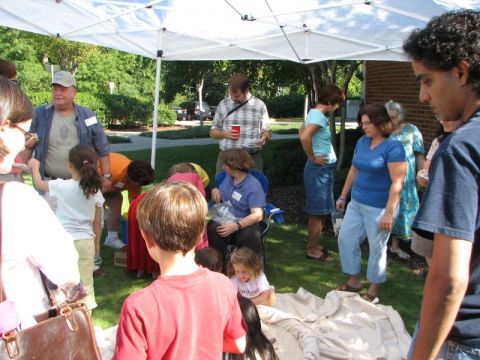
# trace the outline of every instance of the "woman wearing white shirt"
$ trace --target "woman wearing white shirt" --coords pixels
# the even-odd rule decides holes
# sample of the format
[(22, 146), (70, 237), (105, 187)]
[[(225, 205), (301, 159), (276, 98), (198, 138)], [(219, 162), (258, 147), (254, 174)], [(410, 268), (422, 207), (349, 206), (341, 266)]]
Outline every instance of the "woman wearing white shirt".
[[(60, 224), (46, 203), (30, 186), (12, 182), (4, 185), (1, 203), (2, 245), (2, 282), (6, 299), (13, 302), (23, 329), (35, 323), (34, 316), (48, 309), (49, 303), (41, 280), (40, 271), (54, 284), (62, 287), (76, 285), (80, 280), (77, 263), (77, 254), (71, 237)], [(12, 114), (20, 112), (31, 114), (33, 109), (30, 101), (17, 85), (4, 77), (0, 77), (0, 173), (9, 173), (16, 155), (25, 148), (25, 144), (32, 136), (28, 131), (31, 121), (31, 115), (28, 119), (15, 116), (15, 120), (11, 120)]]

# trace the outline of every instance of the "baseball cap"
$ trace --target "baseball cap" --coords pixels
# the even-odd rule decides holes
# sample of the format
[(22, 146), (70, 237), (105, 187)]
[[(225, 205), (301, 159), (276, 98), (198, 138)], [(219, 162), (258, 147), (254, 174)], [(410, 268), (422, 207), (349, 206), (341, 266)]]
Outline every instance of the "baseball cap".
[(64, 71), (59, 71), (54, 74), (53, 80), (51, 85), (57, 84), (62, 86), (65, 87), (72, 87), (70, 86), (76, 87), (76, 81), (72, 74), (70, 72)]

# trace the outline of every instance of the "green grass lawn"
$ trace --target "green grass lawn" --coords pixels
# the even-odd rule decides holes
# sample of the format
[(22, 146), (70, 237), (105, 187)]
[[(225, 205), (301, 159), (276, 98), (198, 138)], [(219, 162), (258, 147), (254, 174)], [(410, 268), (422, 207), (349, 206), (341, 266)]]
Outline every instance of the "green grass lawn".
[[(325, 237), (322, 241), (329, 249), (333, 250), (334, 262), (326, 263), (306, 259), (304, 255), (304, 240), (307, 234), (306, 226), (299, 224), (284, 224), (282, 225), (273, 225), (269, 233), (267, 245), (267, 260), (266, 273), (269, 280), (279, 293), (296, 292), (300, 286), (323, 298), (325, 294), (345, 281), (345, 277), (341, 271), (336, 240), (332, 237)], [(136, 279), (134, 275), (126, 272), (123, 268), (113, 267), (113, 250), (102, 246), (103, 267), (107, 276), (95, 278), (95, 289), (97, 302), (99, 306), (93, 313), (94, 323), (105, 328), (116, 324), (123, 301), (131, 293), (148, 285), (152, 279)], [(390, 305), (400, 313), (409, 331), (413, 331), (421, 300), (424, 279), (418, 276), (402, 262), (388, 260), (388, 281), (378, 290), (383, 305)], [(172, 164), (184, 161), (195, 162), (201, 165), (212, 176), (214, 171), (218, 150), (218, 145), (197, 146), (159, 149), (156, 156), (156, 180), (161, 182)], [(150, 159), (150, 150), (124, 152), (130, 159)], [(275, 146), (266, 147), (264, 157), (267, 162), (276, 146), (281, 146), (282, 141), (274, 141)], [(367, 254), (364, 252), (362, 274), (365, 274)], [(122, 213), (129, 209), (126, 201)]]

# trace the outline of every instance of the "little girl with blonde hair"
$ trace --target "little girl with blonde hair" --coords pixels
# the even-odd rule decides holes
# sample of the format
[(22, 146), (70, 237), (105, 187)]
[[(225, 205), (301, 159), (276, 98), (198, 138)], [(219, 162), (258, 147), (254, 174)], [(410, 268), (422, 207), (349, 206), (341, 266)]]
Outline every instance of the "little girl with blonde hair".
[(227, 269), (227, 276), (229, 276), (234, 286), (242, 296), (251, 300), (256, 305), (260, 305), (273, 306), (276, 297), (274, 289), (269, 283), (263, 271), (262, 263), (260, 257), (252, 250), (246, 247), (242, 247), (235, 250), (232, 254), (229, 261)]

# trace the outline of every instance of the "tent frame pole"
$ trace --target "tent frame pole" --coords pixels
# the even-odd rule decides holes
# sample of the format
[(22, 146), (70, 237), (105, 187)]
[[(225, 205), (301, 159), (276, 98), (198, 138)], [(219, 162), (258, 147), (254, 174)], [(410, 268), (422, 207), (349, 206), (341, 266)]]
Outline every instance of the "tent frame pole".
[(152, 133), (151, 154), (151, 165), (153, 169), (155, 169), (156, 155), (156, 145), (158, 125), (158, 115), (159, 95), (160, 89), (161, 69), (161, 65), (163, 54), (163, 39), (164, 33), (166, 29), (162, 28), (159, 32), (158, 40), (159, 44), (159, 50), (157, 50), (156, 65), (155, 88), (154, 104), (153, 123)]

